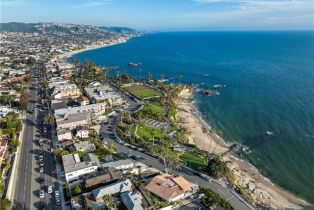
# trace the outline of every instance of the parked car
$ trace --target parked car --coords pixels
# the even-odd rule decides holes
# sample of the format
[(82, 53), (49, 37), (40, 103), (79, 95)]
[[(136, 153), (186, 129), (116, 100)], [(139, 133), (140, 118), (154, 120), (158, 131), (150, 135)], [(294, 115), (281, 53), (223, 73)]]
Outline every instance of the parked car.
[(44, 190), (40, 190), (39, 192), (39, 196), (40, 198), (44, 198), (45, 196)]
[(40, 173), (43, 173), (44, 172), (44, 168), (42, 167), (40, 167)]
[(44, 166), (44, 162), (39, 162), (39, 164), (42, 168)]
[(48, 186), (47, 192), (50, 194), (53, 192), (52, 187), (53, 186)]

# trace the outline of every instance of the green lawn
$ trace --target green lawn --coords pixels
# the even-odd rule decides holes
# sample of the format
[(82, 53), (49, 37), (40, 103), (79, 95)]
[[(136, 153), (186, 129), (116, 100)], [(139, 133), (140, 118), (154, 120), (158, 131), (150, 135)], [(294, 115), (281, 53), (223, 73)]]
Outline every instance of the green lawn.
[(180, 159), (187, 164), (187, 166), (191, 167), (191, 168), (204, 170), (205, 169), (207, 165), (207, 161), (204, 158), (200, 157), (192, 152), (186, 152), (180, 155)]
[(137, 132), (137, 133), (140, 138), (147, 139), (151, 140), (153, 138), (152, 134), (153, 130), (155, 133), (154, 137), (156, 138), (154, 139), (161, 139), (162, 137), (162, 133), (160, 129), (159, 131), (159, 129), (147, 126), (139, 126)]
[(143, 98), (143, 99), (157, 96), (161, 96), (161, 92), (155, 90), (145, 85), (133, 85), (135, 86), (125, 87), (125, 88), (127, 91), (139, 98)]
[(161, 108), (159, 109), (163, 109), (163, 105), (157, 100), (148, 99), (150, 100), (146, 100), (146, 102), (147, 104), (155, 106)]
[(149, 105), (146, 104), (141, 111), (144, 112), (148, 112), (154, 114), (158, 114), (158, 115), (163, 113), (163, 110), (153, 106)]

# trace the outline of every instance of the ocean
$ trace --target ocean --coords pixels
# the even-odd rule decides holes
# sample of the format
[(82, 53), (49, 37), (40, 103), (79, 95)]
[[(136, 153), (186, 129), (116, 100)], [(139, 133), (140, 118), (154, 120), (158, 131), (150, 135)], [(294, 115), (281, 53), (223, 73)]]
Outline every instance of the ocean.
[[(251, 162), (264, 175), (281, 186), (313, 203), (314, 203), (314, 79), (314, 31), (267, 31), (263, 32), (171, 32), (148, 34), (131, 40), (124, 44), (88, 51), (73, 55), (82, 61), (91, 60), (100, 65), (111, 67), (119, 66), (119, 73), (127, 72), (137, 78), (147, 77), (149, 72), (156, 78), (160, 78), (161, 73), (172, 81), (178, 82), (178, 76), (183, 75), (182, 82), (191, 83), (197, 83), (208, 88), (216, 84), (222, 84), (226, 85), (217, 96), (196, 95), (195, 102), (204, 120), (214, 129), (223, 131), (225, 140), (229, 142), (236, 142), (248, 147), (250, 152), (242, 157)], [(128, 62), (143, 63), (137, 67), (128, 67)], [(266, 135), (266, 131), (271, 131), (275, 135)]]

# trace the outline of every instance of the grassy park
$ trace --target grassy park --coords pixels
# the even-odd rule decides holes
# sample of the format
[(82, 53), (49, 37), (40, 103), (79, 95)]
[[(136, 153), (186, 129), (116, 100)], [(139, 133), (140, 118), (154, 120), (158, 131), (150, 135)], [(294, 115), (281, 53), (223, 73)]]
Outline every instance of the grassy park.
[(161, 96), (161, 92), (158, 91), (151, 88), (146, 85), (132, 85), (134, 86), (125, 87), (124, 89), (130, 93), (134, 95), (138, 98), (142, 99), (154, 97)]
[[(151, 127), (147, 126), (138, 126), (137, 134), (140, 138), (144, 139), (149, 140), (153, 139), (153, 134), (155, 139), (161, 139), (163, 134), (162, 135), (162, 131), (156, 128)], [(135, 133), (136, 127), (137, 126), (132, 126), (131, 131)]]

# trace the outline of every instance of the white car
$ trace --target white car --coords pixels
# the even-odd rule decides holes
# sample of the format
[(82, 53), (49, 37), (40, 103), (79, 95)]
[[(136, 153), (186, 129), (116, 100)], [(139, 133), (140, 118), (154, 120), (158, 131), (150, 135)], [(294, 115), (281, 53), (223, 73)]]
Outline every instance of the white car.
[(52, 187), (53, 186), (48, 186), (48, 190), (47, 191), (49, 194), (53, 192)]
[(44, 162), (39, 162), (39, 164), (42, 168), (44, 166)]
[(43, 173), (44, 172), (44, 168), (42, 167), (40, 167), (40, 173)]
[(44, 190), (40, 190), (39, 192), (39, 196), (40, 198), (44, 198), (45, 196)]
[(43, 155), (40, 155), (39, 158), (40, 161), (43, 161)]

